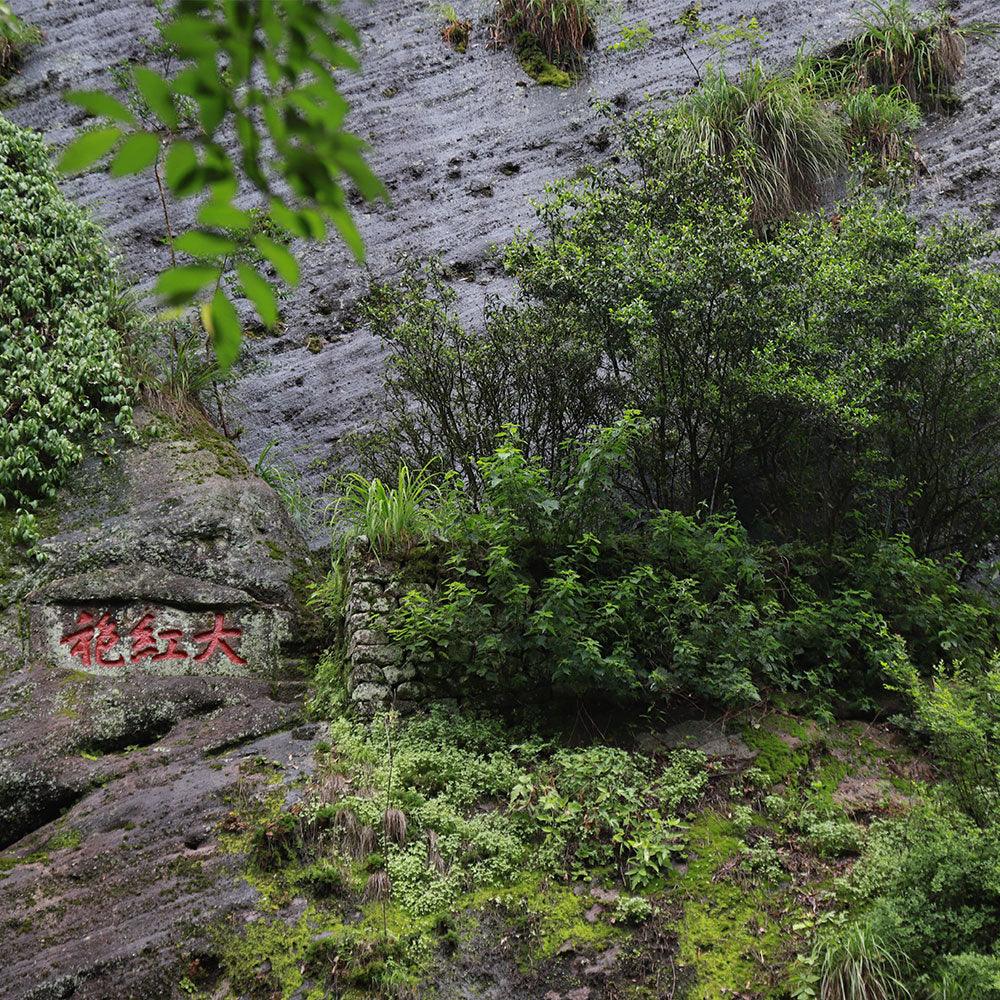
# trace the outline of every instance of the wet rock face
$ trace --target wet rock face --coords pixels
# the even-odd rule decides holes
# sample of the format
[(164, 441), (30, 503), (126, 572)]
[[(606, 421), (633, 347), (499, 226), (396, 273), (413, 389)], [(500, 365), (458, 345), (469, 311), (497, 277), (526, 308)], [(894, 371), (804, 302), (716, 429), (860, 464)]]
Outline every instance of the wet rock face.
[[(602, 18), (587, 78), (568, 90), (538, 86), (522, 74), (512, 53), (490, 49), (484, 4), (458, 3), (459, 14), (474, 20), (468, 53), (455, 53), (439, 38), (440, 24), (426, 5), (406, 0), (349, 1), (343, 6), (364, 37), (363, 75), (344, 77), (344, 89), (352, 104), (351, 126), (372, 143), (371, 161), (391, 192), (391, 206), (354, 206), (374, 276), (391, 274), (399, 252), (442, 253), (460, 279), (464, 313), (474, 320), (497, 269), (490, 250), (534, 219), (528, 198), (537, 197), (547, 181), (572, 174), (607, 155), (607, 129), (591, 104), (597, 98), (625, 110), (638, 108), (646, 95), (668, 99), (692, 87), (696, 77), (681, 48), (680, 0), (635, 0), (624, 7), (624, 22), (648, 21), (654, 41), (639, 52), (607, 53), (620, 31), (612, 18)], [(311, 489), (320, 491), (325, 471), (311, 463), (327, 461), (343, 434), (371, 420), (377, 409), (381, 348), (358, 323), (356, 304), (369, 279), (337, 242), (303, 248), (303, 281), (283, 304), (284, 329), (253, 342), (243, 377), (232, 391), (233, 421), (246, 427), (239, 446), (252, 461), (274, 439), (283, 460), (295, 463)], [(82, 113), (60, 100), (65, 88), (107, 85), (109, 66), (142, 56), (156, 16), (152, 0), (20, 0), (18, 11), (42, 28), (46, 38), (8, 89), (12, 119), (43, 130), (54, 144), (66, 143), (82, 122)], [(915, 195), (916, 208), (929, 219), (996, 200), (996, 158), (982, 156), (1000, 141), (997, 62), (989, 46), (972, 45), (961, 93), (966, 101), (959, 114), (930, 121), (919, 141), (928, 172)], [(125, 267), (144, 282), (168, 263), (156, 187), (148, 176), (116, 180), (96, 171), (65, 182), (67, 193), (92, 207), (123, 254)], [(718, 0), (705, 14), (726, 24), (754, 14), (767, 37), (762, 55), (773, 64), (792, 58), (804, 39), (820, 48), (846, 37), (858, 0)], [(953, 5), (960, 20), (990, 19), (994, 11), (990, 0), (963, 0)], [(188, 205), (177, 206), (177, 223), (185, 222)]]

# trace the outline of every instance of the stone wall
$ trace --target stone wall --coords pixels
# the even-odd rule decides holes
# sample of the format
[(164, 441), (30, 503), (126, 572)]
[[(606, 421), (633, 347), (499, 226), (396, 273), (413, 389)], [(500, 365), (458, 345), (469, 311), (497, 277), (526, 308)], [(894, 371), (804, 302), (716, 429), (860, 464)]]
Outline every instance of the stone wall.
[(372, 553), (365, 539), (359, 539), (347, 557), (347, 592), (345, 612), (345, 626), (348, 694), (355, 709), (361, 717), (369, 717), (380, 709), (391, 707), (405, 714), (431, 695), (431, 686), (427, 683), (425, 665), (408, 658), (398, 643), (393, 642), (387, 630), (389, 622), (399, 606), (402, 596), (419, 582), (419, 573), (414, 572), (414, 561), (406, 558), (380, 558)]

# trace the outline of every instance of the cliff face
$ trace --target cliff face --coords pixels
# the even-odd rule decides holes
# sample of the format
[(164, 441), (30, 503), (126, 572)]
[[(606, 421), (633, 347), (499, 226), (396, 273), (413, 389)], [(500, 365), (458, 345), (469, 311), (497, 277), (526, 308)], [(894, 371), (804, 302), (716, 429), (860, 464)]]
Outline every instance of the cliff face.
[[(5, 553), (0, 552), (0, 845), (13, 853), (0, 859), (0, 907), (11, 958), (0, 968), (0, 997), (178, 997), (177, 967), (210, 966), (212, 951), (203, 929), (227, 917), (238, 928), (258, 920), (257, 902), (221, 837), (243, 797), (266, 796), (294, 805), (324, 733), (302, 718), (303, 680), (294, 661), (310, 637), (298, 587), (309, 557), (278, 500), (223, 443), (209, 434), (201, 440), (154, 440), (110, 469), (91, 459), (62, 499), (44, 546), (52, 557), (45, 568), (5, 589)], [(421, 0), (351, 0), (344, 6), (364, 37), (363, 74), (345, 81), (356, 130), (372, 142), (371, 162), (392, 193), (392, 204), (355, 210), (368, 250), (368, 269), (358, 268), (338, 242), (304, 248), (303, 282), (285, 301), (281, 332), (251, 339), (229, 402), (231, 424), (245, 428), (235, 443), (251, 466), (272, 439), (279, 457), (298, 466), (308, 490), (322, 488), (322, 463), (346, 431), (363, 425), (378, 408), (379, 344), (356, 320), (356, 303), (372, 276), (390, 275), (400, 253), (441, 254), (454, 266), (465, 314), (474, 318), (489, 290), (503, 290), (491, 250), (533, 219), (530, 200), (547, 184), (605, 156), (606, 140), (594, 101), (609, 101), (624, 110), (684, 93), (695, 81), (675, 23), (683, 0), (625, 0), (624, 22), (648, 21), (654, 41), (639, 52), (608, 54), (620, 28), (603, 20), (587, 77), (567, 91), (538, 86), (521, 72), (511, 52), (490, 48), (484, 0), (456, 5), (475, 22), (468, 54), (453, 53), (439, 38), (439, 24)], [(143, 57), (156, 13), (152, 0), (14, 0), (17, 10), (46, 36), (5, 92), (6, 115), (63, 146), (84, 118), (61, 98), (66, 89), (106, 86), (114, 64)], [(913, 196), (914, 209), (929, 222), (951, 212), (1000, 211), (1000, 66), (992, 49), (973, 45), (957, 114), (929, 120), (918, 140), (926, 169)], [(145, 286), (167, 261), (159, 199), (150, 177), (114, 180), (96, 170), (65, 182), (64, 189), (102, 221), (129, 274)], [(704, 15), (726, 23), (754, 14), (768, 37), (764, 56), (774, 62), (791, 58), (804, 40), (820, 49), (847, 36), (858, 2), (717, 0)], [(116, 607), (131, 627), (133, 672), (113, 669), (125, 648), (105, 647), (106, 664), (83, 661), (64, 641), (85, 615)], [(268, 670), (244, 669), (220, 647), (204, 671), (193, 666), (206, 651), (214, 627), (260, 633)], [(146, 670), (139, 624), (154, 605), (180, 636), (174, 672)], [(443, 996), (540, 996), (533, 984), (515, 991), (516, 968), (496, 959), (494, 992), (471, 992), (482, 963), (450, 968)], [(954, 3), (960, 20), (986, 19), (995, 11), (988, 0)], [(248, 659), (248, 646), (234, 644), (232, 654)], [(582, 986), (565, 996), (591, 996)]]
[[(681, 49), (682, 32), (674, 22), (685, 6), (680, 0), (628, 0), (623, 9), (624, 23), (649, 22), (654, 41), (641, 51), (613, 54), (606, 52), (621, 30), (612, 18), (603, 19), (587, 77), (568, 91), (537, 85), (522, 73), (511, 52), (490, 48), (485, 3), (458, 3), (459, 12), (475, 22), (468, 54), (455, 54), (440, 40), (438, 19), (424, 4), (401, 0), (351, 1), (344, 7), (364, 38), (363, 75), (344, 81), (353, 108), (352, 127), (372, 143), (371, 162), (392, 193), (392, 205), (358, 208), (358, 221), (368, 249), (368, 270), (378, 277), (392, 272), (400, 252), (441, 253), (462, 278), (464, 308), (474, 316), (496, 271), (490, 249), (533, 220), (529, 200), (548, 182), (600, 159), (605, 143), (593, 100), (613, 101), (621, 109), (635, 109), (647, 94), (655, 100), (670, 99), (694, 84), (694, 71)], [(310, 464), (325, 459), (344, 432), (364, 424), (378, 404), (379, 344), (356, 322), (354, 304), (370, 277), (337, 242), (307, 248), (301, 285), (285, 302), (283, 331), (254, 341), (231, 397), (232, 423), (245, 428), (238, 445), (252, 463), (270, 440), (278, 441), (278, 455), (300, 468), (310, 489), (319, 489), (323, 474)], [(8, 89), (9, 116), (43, 131), (54, 144), (66, 143), (83, 116), (60, 99), (66, 89), (107, 84), (110, 66), (141, 56), (153, 31), (153, 0), (21, 0), (19, 11), (42, 29), (46, 37)], [(926, 170), (913, 197), (914, 207), (926, 219), (1000, 203), (1000, 65), (992, 48), (971, 45), (958, 114), (929, 120), (918, 139)], [(66, 183), (68, 194), (93, 208), (120, 249), (127, 269), (143, 282), (166, 262), (161, 209), (150, 177), (115, 180), (94, 171)], [(847, 36), (860, 3), (845, 0), (799, 3), (788, 0), (720, 0), (704, 8), (709, 20), (732, 23), (754, 14), (767, 36), (763, 56), (774, 63), (790, 59), (803, 41), (820, 49)], [(989, 18), (995, 11), (989, 0), (962, 0), (951, 5), (962, 22)]]

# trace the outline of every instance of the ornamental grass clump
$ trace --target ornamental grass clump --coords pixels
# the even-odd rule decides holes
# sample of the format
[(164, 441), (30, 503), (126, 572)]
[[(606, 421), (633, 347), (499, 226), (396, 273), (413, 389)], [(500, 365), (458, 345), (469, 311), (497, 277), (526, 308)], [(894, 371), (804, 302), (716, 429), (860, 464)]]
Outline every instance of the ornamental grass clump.
[(33, 541), (39, 535), (35, 512), (38, 502), (51, 497), (84, 455), (113, 426), (130, 433), (134, 387), (125, 365), (125, 344), (117, 325), (120, 301), (112, 263), (99, 231), (83, 211), (68, 202), (57, 187), (46, 148), (38, 136), (0, 117), (0, 418), (0, 509), (13, 512), (13, 540)]
[(929, 11), (916, 11), (908, 0), (871, 0), (860, 20), (862, 31), (833, 57), (844, 73), (846, 86), (863, 87), (874, 86), (885, 92), (901, 87), (910, 99), (926, 106), (939, 106), (952, 100), (951, 89), (963, 75), (968, 39), (973, 38), (995, 38), (998, 25), (982, 22), (960, 25), (945, 3)]
[(546, 58), (558, 67), (572, 66), (581, 59), (585, 49), (593, 46), (595, 41), (594, 17), (598, 6), (596, 0), (498, 0), (496, 7), (496, 33), (499, 40), (507, 42), (518, 41), (526, 35), (535, 40)]
[(702, 83), (679, 102), (672, 113), (676, 126), (669, 151), (678, 164), (706, 156), (732, 163), (753, 203), (753, 218), (757, 223), (787, 215), (796, 210), (815, 204), (823, 187), (844, 165), (843, 127), (835, 113), (794, 75), (769, 74), (757, 60), (738, 76), (732, 78), (721, 66), (710, 69)]

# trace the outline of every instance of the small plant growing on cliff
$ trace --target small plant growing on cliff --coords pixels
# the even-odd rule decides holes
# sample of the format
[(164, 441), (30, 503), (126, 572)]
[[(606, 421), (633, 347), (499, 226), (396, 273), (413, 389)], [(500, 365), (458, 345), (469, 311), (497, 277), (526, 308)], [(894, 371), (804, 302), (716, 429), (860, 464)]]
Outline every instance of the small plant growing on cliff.
[(734, 78), (720, 65), (709, 68), (701, 84), (678, 102), (672, 114), (677, 127), (672, 143), (666, 147), (667, 156), (679, 164), (704, 155), (731, 163), (753, 203), (753, 221), (760, 224), (814, 204), (824, 184), (839, 171), (845, 161), (842, 125), (832, 110), (791, 75), (770, 73), (756, 60)]
[(4, 0), (0, 0), (0, 85), (16, 69), (27, 49), (41, 41), (41, 34), (37, 28), (25, 22), (14, 13), (9, 3)]
[(436, 491), (434, 484), (426, 468), (415, 472), (405, 465), (400, 465), (396, 485), (389, 485), (378, 478), (370, 480), (355, 472), (346, 477), (341, 498), (334, 505), (334, 520), (344, 519), (347, 523), (346, 538), (365, 536), (373, 551), (380, 555), (385, 555), (394, 550), (408, 547), (428, 535), (433, 523), (432, 500)]
[(497, 34), (502, 40), (511, 41), (526, 33), (536, 39), (546, 57), (556, 65), (565, 65), (581, 58), (586, 49), (593, 46), (595, 39), (594, 19), (599, 5), (595, 0), (498, 0), (495, 13)]
[(312, 501), (303, 491), (299, 476), (295, 468), (287, 462), (277, 461), (271, 456), (278, 443), (276, 439), (269, 442), (262, 451), (254, 467), (254, 472), (274, 489), (294, 521), (302, 527), (306, 527), (311, 521), (314, 509)]
[(854, 163), (867, 182), (893, 187), (905, 182), (911, 177), (918, 161), (912, 138), (922, 121), (919, 107), (909, 99), (901, 87), (887, 93), (881, 93), (873, 87), (847, 95), (842, 104), (842, 111), (845, 121), (845, 143)]
[(861, 33), (837, 55), (849, 86), (874, 87), (887, 92), (900, 87), (911, 100), (930, 106), (939, 106), (952, 102), (951, 88), (962, 76), (969, 37), (992, 38), (997, 35), (997, 25), (984, 23), (960, 25), (945, 3), (930, 11), (916, 11), (909, 0), (870, 0), (861, 19)]
[(433, 4), (433, 9), (444, 23), (441, 29), (441, 37), (448, 45), (456, 51), (464, 54), (467, 50), (471, 34), (472, 25), (470, 21), (459, 17), (455, 8), (451, 3)]
[(653, 34), (648, 22), (642, 21), (634, 25), (622, 25), (618, 40), (608, 45), (607, 52), (622, 53), (636, 51), (646, 48), (653, 41)]
[(584, 52), (595, 44), (596, 36), (594, 18), (600, 6), (599, 0), (497, 0), (494, 23), (494, 36), (499, 44), (512, 43), (523, 70), (540, 84), (569, 87), (582, 64)]

